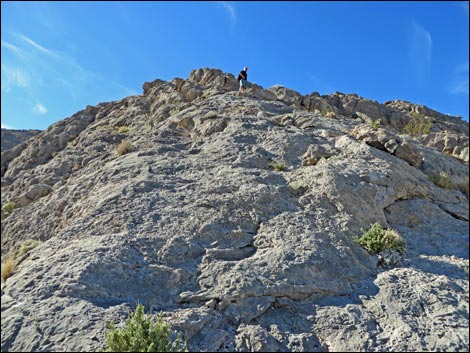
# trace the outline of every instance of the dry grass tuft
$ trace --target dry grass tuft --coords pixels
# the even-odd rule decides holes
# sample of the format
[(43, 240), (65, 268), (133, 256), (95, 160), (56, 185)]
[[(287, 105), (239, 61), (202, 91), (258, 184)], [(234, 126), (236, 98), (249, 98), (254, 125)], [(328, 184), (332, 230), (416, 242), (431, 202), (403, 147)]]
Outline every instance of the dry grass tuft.
[(5, 282), (7, 278), (8, 278), (14, 273), (16, 269), (13, 257), (11, 256), (5, 260), (1, 265), (1, 277), (3, 282)]
[(117, 146), (116, 151), (119, 157), (130, 152), (133, 150), (133, 146), (131, 141), (127, 139), (124, 140)]

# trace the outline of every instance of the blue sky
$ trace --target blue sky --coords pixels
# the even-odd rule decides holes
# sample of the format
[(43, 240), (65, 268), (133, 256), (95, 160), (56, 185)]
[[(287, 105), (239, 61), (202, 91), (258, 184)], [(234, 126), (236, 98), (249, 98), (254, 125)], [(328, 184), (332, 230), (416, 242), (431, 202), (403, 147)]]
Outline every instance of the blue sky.
[(21, 129), (35, 128), (42, 129), (86, 107), (142, 93), (142, 83), (158, 78), (169, 81), (175, 77), (187, 78), (191, 70), (205, 67), (216, 68), (237, 75), (243, 66), (249, 66), (249, 80), (266, 88), (279, 84), (306, 94), (316, 91), (323, 95), (335, 92), (352, 93), (383, 103), (388, 100), (401, 99), (424, 105), (443, 113), (461, 116), (469, 120), (469, 2), (430, 1), (426, 2), (190, 2), (68, 2), (23, 2), (1, 1), (1, 127)]

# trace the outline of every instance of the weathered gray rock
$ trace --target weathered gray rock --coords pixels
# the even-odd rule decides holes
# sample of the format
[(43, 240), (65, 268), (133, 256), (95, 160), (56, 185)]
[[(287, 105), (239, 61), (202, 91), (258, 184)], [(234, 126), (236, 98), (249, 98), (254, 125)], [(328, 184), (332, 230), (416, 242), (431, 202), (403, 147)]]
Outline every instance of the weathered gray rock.
[(20, 130), (1, 128), (1, 153), (18, 145), (19, 145), (41, 132), (41, 130), (29, 129), (31, 130)]
[[(399, 135), (406, 120), (406, 110), (415, 105), (382, 104), (353, 95), (301, 95), (280, 86), (266, 90), (254, 83), (251, 91), (239, 97), (236, 78), (217, 69), (198, 69), (187, 78), (143, 83), (143, 94), (91, 107), (55, 124), (2, 161), (2, 207), (9, 199), (22, 204), (2, 221), (2, 261), (26, 239), (41, 240), (2, 286), (2, 351), (96, 351), (105, 347), (106, 322), (122, 324), (139, 302), (154, 312), (163, 311), (165, 321), (188, 338), (189, 351), (469, 351), (468, 317), (468, 163), (454, 156), (466, 147), (460, 123), (425, 110), (435, 121), (437, 139)], [(381, 257), (370, 255), (352, 239), (373, 222), (396, 229), (407, 242), (407, 254), (389, 267), (377, 267)], [(443, 172), (453, 184), (449, 189), (436, 185), (432, 177)], [(452, 156), (441, 151), (439, 133), (460, 138), (447, 139)], [(115, 149), (126, 138), (135, 148), (120, 156)], [(381, 118), (381, 127), (376, 130), (363, 123)], [(337, 115), (325, 116), (328, 109)]]

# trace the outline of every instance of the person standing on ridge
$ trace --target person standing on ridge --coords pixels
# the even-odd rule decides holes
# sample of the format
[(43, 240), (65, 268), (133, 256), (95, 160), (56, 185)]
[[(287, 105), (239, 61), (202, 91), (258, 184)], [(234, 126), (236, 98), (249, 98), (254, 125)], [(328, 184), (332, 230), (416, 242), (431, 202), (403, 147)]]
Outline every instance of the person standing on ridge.
[(239, 92), (244, 92), (248, 86), (247, 77), (247, 75), (248, 67), (245, 66), (238, 76), (239, 88)]

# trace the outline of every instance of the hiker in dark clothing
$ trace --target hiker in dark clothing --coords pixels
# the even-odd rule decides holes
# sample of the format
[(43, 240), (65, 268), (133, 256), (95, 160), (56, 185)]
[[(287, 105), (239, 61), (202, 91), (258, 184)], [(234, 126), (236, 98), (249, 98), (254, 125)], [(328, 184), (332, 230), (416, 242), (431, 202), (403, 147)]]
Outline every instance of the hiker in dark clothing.
[(248, 86), (247, 77), (247, 75), (248, 67), (244, 67), (244, 68), (240, 73), (238, 76), (239, 88), (239, 92), (244, 92)]

